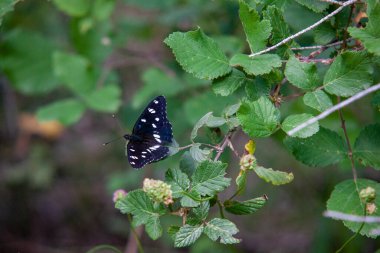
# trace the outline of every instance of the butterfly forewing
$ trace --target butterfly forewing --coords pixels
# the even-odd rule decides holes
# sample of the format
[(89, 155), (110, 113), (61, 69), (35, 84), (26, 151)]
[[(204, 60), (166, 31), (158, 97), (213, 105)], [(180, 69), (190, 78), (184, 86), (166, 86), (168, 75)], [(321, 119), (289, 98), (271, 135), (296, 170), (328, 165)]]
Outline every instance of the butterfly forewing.
[(166, 146), (173, 142), (172, 141), (173, 136), (172, 133), (172, 127), (167, 118), (166, 111), (166, 99), (162, 96), (158, 96), (149, 103), (140, 116), (135, 124), (132, 134), (133, 137), (127, 145), (127, 154), (129, 162), (134, 168), (140, 168), (149, 163), (155, 162), (165, 158), (169, 153), (169, 148)]

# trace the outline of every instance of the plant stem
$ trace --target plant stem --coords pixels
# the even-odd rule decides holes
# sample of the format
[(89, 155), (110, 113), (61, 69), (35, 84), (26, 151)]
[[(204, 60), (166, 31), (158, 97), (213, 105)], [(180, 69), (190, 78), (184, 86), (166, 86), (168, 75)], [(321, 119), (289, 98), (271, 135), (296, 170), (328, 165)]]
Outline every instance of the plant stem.
[[(351, 146), (347, 131), (345, 122), (341, 109), (338, 110), (338, 111), (341, 123), (341, 126), (343, 130), (345, 137), (347, 145), (348, 150), (348, 154), (349, 160), (350, 158), (352, 172), (355, 185), (356, 185), (357, 191), (359, 194), (357, 183), (357, 174), (354, 162), (352, 149)], [(337, 100), (339, 104), (341, 101), (340, 97), (338, 95)]]
[[(343, 249), (350, 243), (351, 243), (360, 232), (364, 226), (365, 224), (365, 222), (363, 222), (357, 232), (348, 239), (335, 253), (339, 253), (342, 252)], [(366, 216), (366, 210), (364, 206), (364, 216)]]
[[(142, 246), (141, 242), (139, 238), (139, 235), (133, 227), (132, 222), (132, 218), (130, 214), (127, 214), (128, 219), (130, 224), (130, 228), (134, 238), (135, 243), (136, 241), (137, 248), (139, 253), (144, 253), (144, 250)], [(131, 249), (133, 248), (131, 247), (127, 247), (125, 251), (125, 253), (133, 253)], [(128, 244), (130, 244), (132, 242), (130, 237)]]
[(216, 203), (218, 204), (219, 209), (221, 218), (224, 219), (225, 217), (223, 208), (223, 204), (221, 202), (218, 197), (218, 195), (216, 195), (217, 197)]

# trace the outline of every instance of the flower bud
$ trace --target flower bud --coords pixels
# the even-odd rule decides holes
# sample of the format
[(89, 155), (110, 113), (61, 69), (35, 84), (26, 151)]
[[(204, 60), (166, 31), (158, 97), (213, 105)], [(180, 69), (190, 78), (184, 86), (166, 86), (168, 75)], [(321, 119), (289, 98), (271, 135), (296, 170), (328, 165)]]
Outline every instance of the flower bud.
[(245, 154), (247, 155), (243, 155), (240, 160), (240, 169), (242, 170), (246, 170), (253, 169), (256, 165), (257, 167), (256, 158), (251, 154)]
[(172, 195), (171, 186), (160, 180), (156, 180), (147, 178), (145, 178), (143, 184), (143, 189), (152, 200), (159, 203), (163, 203), (166, 205), (173, 203)]
[(366, 214), (371, 215), (375, 213), (376, 212), (377, 208), (375, 204), (376, 203), (366, 203)]
[(126, 191), (122, 189), (120, 189), (116, 190), (113, 194), (113, 202), (115, 203), (119, 200), (126, 196), (127, 194), (127, 192)]
[(367, 188), (361, 190), (359, 194), (361, 200), (365, 203), (370, 203), (374, 202), (374, 201), (376, 197), (376, 193), (375, 189), (371, 187), (367, 187)]

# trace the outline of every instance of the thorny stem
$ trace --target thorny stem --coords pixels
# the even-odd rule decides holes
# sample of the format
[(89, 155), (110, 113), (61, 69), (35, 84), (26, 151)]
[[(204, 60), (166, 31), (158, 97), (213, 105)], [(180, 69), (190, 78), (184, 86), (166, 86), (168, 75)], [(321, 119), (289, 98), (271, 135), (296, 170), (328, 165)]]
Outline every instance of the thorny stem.
[(354, 11), (355, 6), (353, 5), (351, 5), (350, 10), (349, 16), (347, 22), (346, 26), (344, 30), (343, 40), (342, 49), (344, 50), (347, 46), (348, 30), (349, 24), (350, 26), (352, 16)]
[(216, 155), (214, 159), (214, 161), (217, 161), (220, 157), (221, 155), (224, 151), (229, 142), (233, 132), (232, 131), (228, 133), (226, 134), (228, 135), (226, 135), (221, 143), (222, 143), (217, 154)]
[[(344, 43), (344, 41), (338, 41), (336, 42), (324, 45), (309, 46), (301, 47), (294, 47), (290, 49), (294, 51), (299, 50), (310, 50), (314, 49), (327, 48), (340, 45)], [(349, 42), (348, 41), (352, 40), (352, 38), (349, 38), (345, 41)]]
[(249, 57), (253, 57), (259, 55), (269, 52), (285, 44), (290, 41), (307, 32), (313, 29), (332, 17), (339, 13), (341, 11), (347, 6), (355, 3), (358, 0), (349, 0), (345, 2), (341, 4), (341, 6), (329, 14), (312, 25), (302, 30), (291, 36), (290, 36), (276, 44), (275, 45), (261, 51), (254, 53), (250, 54)]
[[(356, 171), (354, 162), (352, 149), (348, 135), (345, 122), (341, 109), (338, 110), (338, 111), (341, 123), (341, 126), (343, 130), (345, 137), (347, 145), (348, 150), (348, 154), (349, 160), (350, 158), (352, 172), (355, 185), (358, 192), (359, 194), (357, 183), (357, 173)], [(340, 97), (338, 95), (337, 100), (339, 104), (341, 101)]]
[[(218, 150), (219, 152), (220, 148), (206, 143), (198, 143), (204, 146), (207, 146), (215, 150)], [(183, 150), (191, 147), (195, 144), (193, 143), (182, 147), (179, 147), (178, 150)]]

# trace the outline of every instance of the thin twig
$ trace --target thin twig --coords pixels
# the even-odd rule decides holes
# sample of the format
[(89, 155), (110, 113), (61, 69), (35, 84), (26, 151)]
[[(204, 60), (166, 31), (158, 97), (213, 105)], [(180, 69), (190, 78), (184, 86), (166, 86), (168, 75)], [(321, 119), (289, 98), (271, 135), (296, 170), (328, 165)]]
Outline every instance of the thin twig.
[(367, 89), (362, 91), (330, 108), (317, 116), (310, 119), (294, 128), (288, 132), (288, 135), (291, 136), (295, 134), (297, 132), (314, 123), (326, 117), (332, 113), (344, 107), (361, 98), (375, 91), (380, 89), (380, 83), (376, 84), (376, 85), (372, 86)]
[(144, 250), (142, 246), (141, 242), (139, 238), (141, 235), (142, 231), (142, 227), (139, 227), (135, 230), (133, 227), (132, 222), (132, 218), (130, 214), (127, 214), (128, 219), (130, 224), (131, 233), (128, 240), (127, 245), (124, 252), (127, 253), (134, 253), (138, 251), (140, 253), (144, 253)]
[(311, 63), (309, 62), (320, 63), (327, 65), (331, 65), (334, 60), (334, 58), (318, 59), (310, 59), (306, 57), (299, 57), (298, 59), (302, 62)]
[(313, 29), (329, 19), (337, 14), (341, 11), (347, 6), (352, 4), (356, 2), (358, 0), (349, 0), (345, 2), (341, 4), (341, 6), (329, 14), (312, 25), (302, 30), (291, 36), (290, 36), (271, 47), (268, 48), (255, 53), (250, 54), (249, 57), (253, 57), (259, 55), (269, 52), (283, 45), (301, 35)]
[[(340, 41), (336, 42), (324, 45), (307, 46), (303, 47), (294, 47), (290, 49), (294, 51), (299, 50), (311, 50), (316, 49), (327, 48), (340, 45), (344, 43), (344, 41)], [(348, 41), (347, 42), (350, 40), (353, 40), (350, 38), (346, 40)]]
[[(352, 149), (348, 135), (345, 122), (341, 109), (338, 110), (340, 121), (341, 119), (341, 126), (343, 130), (347, 145), (348, 151), (348, 156), (351, 163), (351, 166), (354, 182), (355, 183), (357, 190), (358, 193), (357, 181), (357, 173), (356, 171), (354, 162)], [(342, 102), (341, 101), (339, 95), (338, 98), (338, 103)]]
[(224, 138), (222, 142), (222, 145), (221, 145), (219, 150), (214, 159), (214, 161), (217, 161), (220, 157), (227, 145), (228, 145), (229, 140), (230, 136), (231, 138), (232, 132), (229, 132)]
[(323, 214), (323, 216), (339, 220), (356, 222), (373, 223), (380, 223), (380, 216), (361, 216), (349, 214), (344, 213), (336, 211), (325, 211)]
[(343, 5), (343, 3), (338, 1), (332, 0), (321, 0), (319, 1), (326, 2), (339, 5)]
[(349, 35), (348, 34), (348, 28), (351, 22), (351, 19), (354, 11), (355, 5), (351, 5), (350, 10), (349, 16), (347, 22), (347, 23), (344, 30), (343, 40), (344, 44), (343, 42), (342, 47), (343, 50), (346, 49), (347, 45), (347, 39)]

